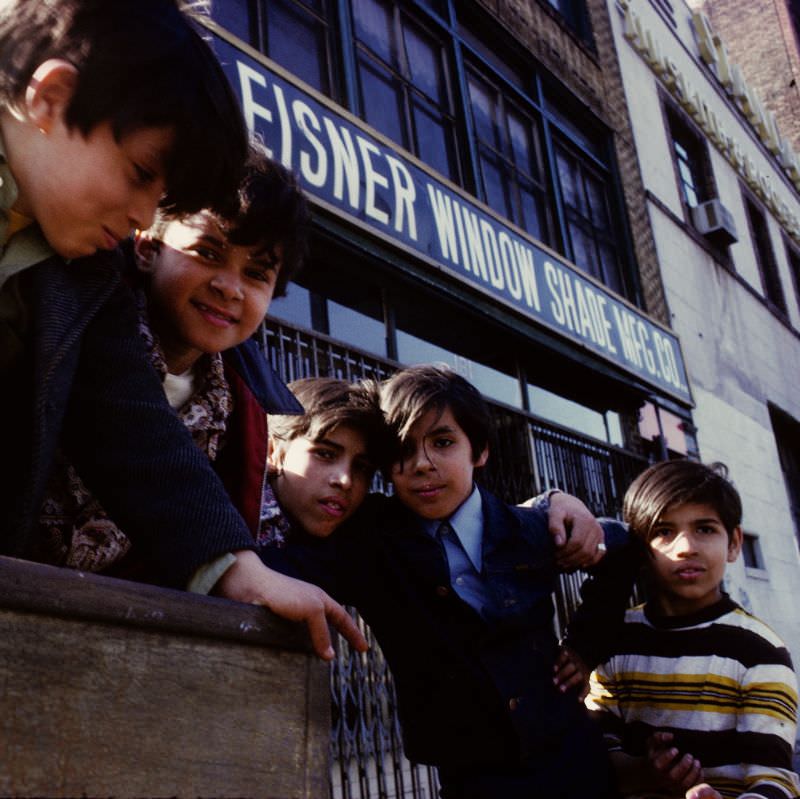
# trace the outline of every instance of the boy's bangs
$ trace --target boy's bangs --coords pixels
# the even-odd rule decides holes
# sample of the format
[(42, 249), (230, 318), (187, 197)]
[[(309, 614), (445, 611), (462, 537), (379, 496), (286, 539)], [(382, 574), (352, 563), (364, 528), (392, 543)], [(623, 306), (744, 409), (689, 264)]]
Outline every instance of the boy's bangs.
[(162, 205), (174, 214), (194, 213), (204, 208), (212, 208), (225, 214), (226, 204), (236, 194), (248, 150), (248, 136), (238, 101), (210, 47), (173, 3), (142, 0), (138, 3), (124, 3), (130, 11), (122, 30), (110, 30), (111, 15), (97, 14), (94, 22), (95, 42), (80, 68), (80, 80), (66, 116), (67, 123), (76, 126), (85, 134), (102, 121), (110, 121), (117, 138), (142, 127), (171, 127), (175, 132), (174, 142), (165, 164), (167, 191)]

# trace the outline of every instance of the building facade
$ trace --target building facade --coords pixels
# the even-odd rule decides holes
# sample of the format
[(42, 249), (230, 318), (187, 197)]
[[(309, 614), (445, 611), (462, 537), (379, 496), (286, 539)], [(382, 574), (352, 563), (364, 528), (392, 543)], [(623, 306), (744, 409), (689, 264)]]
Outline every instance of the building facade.
[(691, 0), (690, 7), (703, 12), (726, 49), (731, 61), (738, 65), (750, 86), (756, 91), (766, 110), (774, 114), (782, 135), (791, 141), (795, 150), (800, 152), (800, 50), (798, 38), (800, 34), (800, 3), (796, 0), (753, 0)]
[[(623, 78), (614, 45), (618, 11), (599, 0), (216, 0), (208, 28), (216, 52), (240, 98), (249, 125), (276, 157), (297, 173), (314, 206), (310, 262), (283, 299), (274, 301), (262, 335), (270, 360), (287, 380), (312, 375), (382, 378), (406, 363), (446, 362), (478, 386), (491, 402), (496, 425), (484, 482), (512, 502), (555, 485), (578, 495), (598, 514), (617, 515), (628, 483), (649, 461), (673, 454), (696, 456), (692, 386), (680, 340), (673, 330)], [(376, 646), (369, 658), (341, 656), (333, 677), (335, 734), (332, 785), (334, 796), (436, 797), (436, 774), (402, 759), (391, 678)], [(575, 579), (565, 577), (557, 604), (559, 625), (575, 604)]]
[[(745, 542), (743, 557), (729, 569), (728, 588), (734, 598), (775, 628), (789, 645), (795, 663), (800, 662), (800, 609), (795, 601), (800, 582), (798, 550), (800, 485), (800, 175), (793, 131), (783, 131), (742, 65), (738, 64), (709, 16), (682, 3), (665, 0), (607, 0), (628, 106), (672, 327), (681, 340), (696, 407), (693, 413), (701, 459), (724, 461), (743, 498)], [(750, 11), (765, 4), (750, 3), (739, 23), (759, 27), (762, 17), (751, 18)], [(708, 3), (716, 9), (723, 5), (745, 7), (737, 3)]]

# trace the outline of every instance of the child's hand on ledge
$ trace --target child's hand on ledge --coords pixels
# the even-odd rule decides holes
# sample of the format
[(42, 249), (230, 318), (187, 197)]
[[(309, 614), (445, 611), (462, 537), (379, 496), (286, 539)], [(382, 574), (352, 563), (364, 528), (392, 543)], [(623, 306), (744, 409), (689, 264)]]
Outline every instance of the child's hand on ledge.
[(588, 693), (590, 671), (581, 657), (572, 648), (562, 645), (554, 667), (554, 676), (553, 681), (557, 688), (562, 692), (574, 690), (579, 701), (583, 701)]
[(357, 651), (366, 651), (368, 646), (365, 638), (345, 609), (318, 586), (284, 575), (265, 566), (254, 551), (245, 550), (234, 553), (237, 561), (222, 575), (215, 588), (216, 594), (245, 603), (265, 606), (278, 615), (290, 620), (306, 622), (313, 647), (318, 656), (325, 660), (331, 660), (335, 654), (332, 644), (328, 624), (332, 625)]

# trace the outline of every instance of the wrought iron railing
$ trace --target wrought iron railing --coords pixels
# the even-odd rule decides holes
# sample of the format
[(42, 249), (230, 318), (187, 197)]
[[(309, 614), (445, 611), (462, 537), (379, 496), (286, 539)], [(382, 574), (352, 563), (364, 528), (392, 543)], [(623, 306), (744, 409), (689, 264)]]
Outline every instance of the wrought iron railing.
[[(409, 762), (403, 754), (393, 680), (380, 648), (365, 623), (353, 612), (371, 644), (369, 652), (361, 655), (341, 646), (331, 672), (332, 713), (333, 723), (331, 743), (331, 794), (334, 799), (435, 799), (439, 794), (435, 769)], [(494, 425), (490, 446), (491, 456), (481, 478), (482, 483), (509, 502), (518, 502), (554, 486), (580, 497), (596, 515), (619, 516), (624, 489), (647, 464), (645, 459), (624, 450), (556, 426), (516, 409), (491, 403)], [(327, 337), (269, 318), (262, 327), (262, 344), (273, 367), (287, 381), (312, 376), (332, 376), (352, 381), (365, 378), (383, 380), (402, 365), (343, 345)], [(579, 601), (578, 590), (583, 574), (563, 575), (556, 599), (556, 630), (559, 635)]]

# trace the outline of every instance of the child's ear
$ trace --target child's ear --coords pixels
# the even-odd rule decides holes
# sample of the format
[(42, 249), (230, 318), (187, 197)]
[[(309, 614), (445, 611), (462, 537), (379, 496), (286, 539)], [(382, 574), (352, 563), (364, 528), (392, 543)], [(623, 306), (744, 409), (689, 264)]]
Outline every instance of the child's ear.
[(489, 455), (489, 448), (487, 444), (479, 456), (474, 462), (474, 467), (477, 468), (483, 467), (486, 463), (488, 459)]
[(729, 540), (728, 549), (727, 562), (731, 563), (735, 562), (739, 555), (741, 550), (743, 539), (743, 533), (741, 527), (738, 526), (733, 529)]
[(49, 59), (38, 66), (30, 80), (25, 95), (25, 111), (29, 119), (45, 134), (51, 131), (55, 123), (63, 118), (76, 89), (78, 78), (78, 69), (65, 59)]
[(283, 468), (283, 464), (285, 456), (285, 449), (280, 442), (269, 436), (268, 443), (267, 464), (270, 475), (281, 475)]
[(160, 246), (160, 242), (145, 231), (137, 231), (134, 240), (134, 248), (136, 259), (136, 264), (139, 271), (145, 273), (153, 273), (155, 266), (155, 262), (159, 252)]

